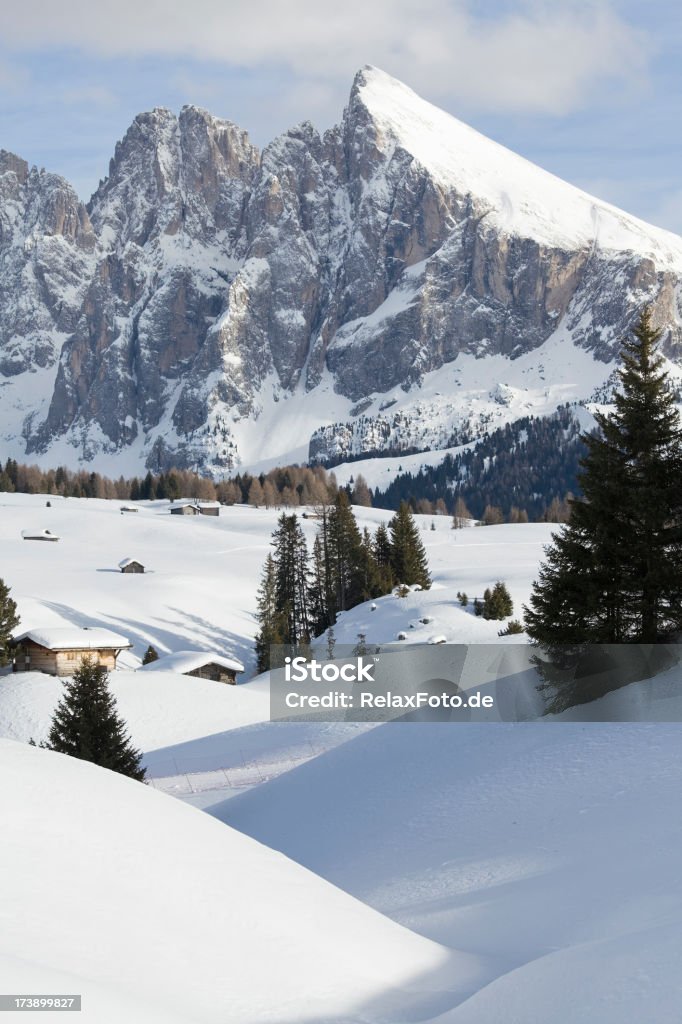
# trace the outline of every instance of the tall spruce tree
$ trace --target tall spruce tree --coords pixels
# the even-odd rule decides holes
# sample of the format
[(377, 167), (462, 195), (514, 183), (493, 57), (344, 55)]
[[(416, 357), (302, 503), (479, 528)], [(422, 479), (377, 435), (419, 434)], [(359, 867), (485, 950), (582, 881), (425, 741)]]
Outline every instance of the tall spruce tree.
[(378, 569), (382, 593), (388, 593), (392, 590), (394, 582), (391, 566), (391, 543), (387, 527), (384, 523), (380, 523), (375, 532), (373, 540), (373, 553)]
[(85, 660), (70, 680), (64, 683), (64, 693), (54, 712), (46, 748), (88, 761), (140, 781), (144, 781), (145, 771), (141, 764), (141, 754), (132, 745), (124, 722), (118, 714), (115, 698), (108, 689), (108, 673), (105, 667), (98, 665), (93, 660)]
[(276, 565), (272, 554), (268, 554), (263, 570), (257, 598), (257, 618), (260, 628), (257, 634), (255, 642), (258, 672), (265, 672), (271, 668), (271, 646), (282, 644), (281, 625), (281, 614), (277, 607), (276, 598)]
[(391, 546), (390, 560), (393, 577), (396, 582), (408, 585), (420, 584), (425, 590), (431, 587), (427, 556), (409, 505), (402, 501), (398, 511), (389, 523)]
[(353, 607), (365, 599), (364, 587), (366, 576), (366, 553), (363, 547), (362, 538), (345, 491), (340, 490), (329, 514), (329, 553), (334, 596), (334, 612), (344, 611)]
[(657, 349), (661, 333), (652, 327), (650, 311), (646, 310), (624, 348), (613, 413), (596, 415), (599, 432), (582, 437), (587, 448), (580, 480), (584, 498), (571, 500), (570, 522), (554, 536), (525, 612), (528, 636), (549, 649), (563, 645), (630, 643), (654, 644), (670, 638), (682, 629), (682, 433), (674, 396)]
[(283, 513), (279, 518), (276, 530), (273, 535), (275, 572), (275, 605), (281, 632), (282, 644), (295, 646), (309, 641), (311, 634), (311, 624), (309, 610), (309, 584), (308, 551), (304, 535), (296, 514)]
[(16, 603), (10, 596), (10, 589), (0, 578), (0, 665), (5, 665), (9, 658), (8, 646), (13, 632), (19, 624), (20, 620), (17, 611)]

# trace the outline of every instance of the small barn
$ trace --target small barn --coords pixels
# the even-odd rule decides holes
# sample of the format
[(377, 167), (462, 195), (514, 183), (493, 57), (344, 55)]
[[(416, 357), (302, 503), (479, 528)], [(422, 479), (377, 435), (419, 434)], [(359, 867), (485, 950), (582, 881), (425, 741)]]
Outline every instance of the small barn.
[(237, 674), (244, 672), (244, 665), (234, 657), (220, 655), (213, 652), (187, 651), (180, 651), (160, 657), (156, 660), (140, 667), (140, 671), (150, 672), (167, 671), (224, 683), (235, 684)]
[(199, 502), (195, 501), (190, 503), (174, 504), (170, 509), (171, 514), (180, 515), (199, 515), (218, 516), (220, 513), (220, 502)]
[(83, 661), (89, 659), (109, 669), (115, 669), (117, 658), (121, 651), (133, 647), (126, 637), (104, 628), (96, 628), (69, 626), (30, 630), (14, 638), (11, 643), (13, 654), (13, 671), (39, 671), (58, 676), (70, 676), (78, 669)]
[(170, 509), (170, 513), (174, 515), (189, 515), (194, 516), (200, 514), (200, 509), (195, 503), (185, 503), (177, 505), (175, 503)]
[(145, 571), (145, 567), (139, 560), (128, 557), (119, 562), (119, 567), (122, 573), (131, 574), (143, 574)]

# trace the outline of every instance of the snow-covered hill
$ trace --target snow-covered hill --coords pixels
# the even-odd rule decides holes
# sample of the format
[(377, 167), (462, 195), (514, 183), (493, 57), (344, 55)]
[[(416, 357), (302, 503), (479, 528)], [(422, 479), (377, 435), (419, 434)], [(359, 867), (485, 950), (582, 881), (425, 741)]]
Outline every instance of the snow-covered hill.
[(244, 1024), (340, 1020), (422, 1020), (473, 988), (487, 973), (485, 958), (457, 954), (407, 931), (289, 860), (191, 808), (96, 766), (2, 739), (0, 746), (2, 841), (0, 852), (0, 978), (4, 992), (45, 992), (52, 986), (83, 994), (83, 1018), (93, 1024), (122, 1021), (213, 1022)]
[(680, 364), (682, 241), (555, 178), (445, 114), (375, 67), (357, 73), (340, 123), (321, 136), (308, 122), (287, 131), (259, 153), (239, 127), (190, 105), (176, 115), (162, 108), (138, 115), (116, 148), (109, 172), (85, 207), (66, 182), (0, 149), (0, 442), (5, 453), (50, 464), (92, 464), (112, 476), (186, 465), (219, 475), (235, 467), (411, 449), (443, 449), (528, 412), (549, 413), (561, 402), (587, 400), (607, 381), (624, 334), (644, 304), (651, 303), (671, 360)]
[(442, 1024), (531, 1024), (621, 1024), (644, 1019), (669, 1024), (677, 1020), (682, 987), (676, 965), (682, 946), (682, 889), (678, 868), (682, 826), (680, 724), (524, 724), (470, 725), (385, 724), (257, 789), (211, 810), (218, 817), (299, 861), (408, 927), (453, 947), (496, 957), (500, 965), (499, 977), (445, 1016)]
[[(135, 673), (147, 643), (164, 650), (208, 649), (250, 657), (256, 586), (278, 512), (235, 506), (216, 517), (171, 517), (166, 502), (140, 503), (138, 513), (121, 515), (118, 502), (50, 497), (14, 494), (0, 497), (0, 567), (19, 605), (23, 628), (61, 623), (104, 625), (130, 636), (135, 645), (111, 683), (134, 740), (144, 750), (150, 787), (25, 744), (44, 736), (62, 684), (38, 673), (0, 675), (0, 812), (4, 825), (0, 856), (0, 987), (4, 991), (83, 992), (85, 1021), (178, 1022), (398, 1024), (401, 1020), (435, 1024), (619, 1024), (632, 1020), (676, 1024), (682, 995), (677, 968), (682, 942), (678, 851), (682, 837), (680, 724), (591, 722), (355, 724), (269, 721), (267, 677), (232, 686), (166, 673)], [(398, 631), (425, 642), (432, 631), (459, 642), (497, 641), (499, 623), (480, 620), (456, 600), (459, 589), (473, 597), (502, 576), (519, 612), (553, 528), (543, 523), (451, 530), (449, 518), (417, 517), (435, 581), (431, 590), (371, 602), (341, 615), (336, 641), (395, 642)], [(634, 684), (579, 713), (645, 719), (655, 706), (670, 716), (680, 714), (679, 680), (663, 676), (654, 683)], [(50, 528), (61, 540), (47, 545), (20, 539), (23, 528)], [(116, 567), (127, 554), (141, 558), (149, 572), (125, 577)], [(388, 519), (383, 510), (355, 509), (362, 527)], [(311, 541), (316, 523), (305, 519), (303, 528)]]

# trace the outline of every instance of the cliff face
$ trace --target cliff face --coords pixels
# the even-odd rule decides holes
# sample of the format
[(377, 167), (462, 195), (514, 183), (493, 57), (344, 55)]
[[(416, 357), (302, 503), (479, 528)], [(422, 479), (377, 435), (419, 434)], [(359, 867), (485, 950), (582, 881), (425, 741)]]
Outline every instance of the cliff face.
[(262, 458), (330, 457), (452, 444), (516, 414), (549, 411), (562, 401), (586, 399), (607, 380), (622, 337), (644, 303), (652, 303), (672, 361), (682, 356), (678, 286), (682, 277), (682, 239), (647, 225), (561, 182), (432, 107), (387, 75), (369, 67), (357, 74), (341, 124), (322, 136), (306, 122), (275, 140), (260, 155), (243, 130), (191, 106), (176, 116), (163, 109), (138, 116), (116, 149), (108, 174), (86, 208), (65, 181), (0, 150), (0, 387), (4, 446), (13, 456), (72, 462), (99, 460), (125, 471), (185, 464), (218, 473)]

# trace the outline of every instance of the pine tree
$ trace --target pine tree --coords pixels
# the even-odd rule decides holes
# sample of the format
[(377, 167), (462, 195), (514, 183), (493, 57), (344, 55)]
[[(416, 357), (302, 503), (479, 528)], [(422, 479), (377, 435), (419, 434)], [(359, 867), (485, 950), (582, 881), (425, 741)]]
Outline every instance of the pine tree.
[(430, 588), (431, 582), (426, 553), (410, 508), (406, 502), (401, 502), (399, 509), (389, 524), (391, 543), (391, 567), (394, 579), (405, 585), (419, 584), (425, 589)]
[(145, 652), (142, 660), (142, 664), (144, 665), (152, 663), (159, 659), (158, 653), (154, 647), (150, 644)]
[(525, 614), (528, 633), (532, 640), (550, 648), (564, 644), (657, 643), (670, 638), (682, 628), (682, 430), (672, 391), (657, 348), (661, 333), (652, 327), (650, 311), (645, 311), (624, 349), (612, 414), (596, 414), (598, 433), (582, 437), (587, 449), (580, 478), (584, 498), (571, 500), (571, 519), (549, 546)]
[(513, 614), (513, 602), (506, 586), (503, 582), (498, 581), (491, 590), (487, 588), (484, 595), (482, 614), (485, 619), (494, 620), (502, 620)]
[(144, 781), (145, 771), (141, 763), (141, 754), (132, 745), (124, 722), (118, 714), (115, 700), (108, 687), (108, 673), (105, 667), (98, 665), (93, 660), (85, 660), (74, 674), (72, 680), (64, 682), (64, 693), (54, 712), (46, 748), (91, 762), (139, 781)]
[(277, 607), (276, 598), (276, 566), (272, 554), (268, 554), (262, 575), (257, 599), (258, 603), (257, 617), (260, 627), (255, 643), (258, 672), (264, 672), (269, 670), (271, 666), (271, 647), (282, 644), (283, 640), (281, 633), (281, 615)]
[(366, 553), (363, 547), (361, 536), (346, 493), (341, 489), (329, 514), (329, 555), (334, 596), (335, 612), (350, 609), (365, 599), (366, 561)]
[(336, 638), (333, 624), (330, 625), (327, 632), (327, 643), (326, 647), (327, 659), (331, 662), (334, 658), (334, 654), (336, 643)]
[(311, 625), (309, 610), (309, 585), (308, 550), (303, 532), (296, 515), (283, 513), (279, 518), (277, 527), (273, 535), (275, 572), (275, 605), (282, 644), (295, 646), (310, 639)]
[(0, 578), (0, 665), (6, 664), (9, 659), (8, 646), (13, 632), (20, 623), (16, 603), (10, 596), (10, 589)]
[(394, 583), (391, 565), (391, 543), (387, 527), (384, 523), (380, 523), (375, 532), (373, 540), (373, 550), (374, 558), (378, 568), (380, 582), (383, 594), (390, 593), (393, 588)]

